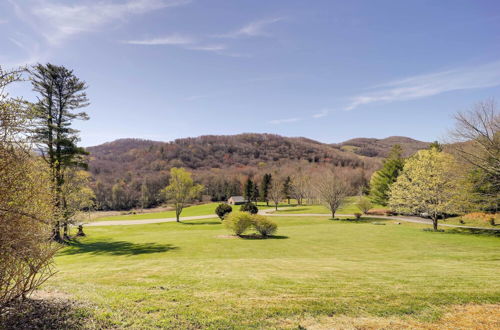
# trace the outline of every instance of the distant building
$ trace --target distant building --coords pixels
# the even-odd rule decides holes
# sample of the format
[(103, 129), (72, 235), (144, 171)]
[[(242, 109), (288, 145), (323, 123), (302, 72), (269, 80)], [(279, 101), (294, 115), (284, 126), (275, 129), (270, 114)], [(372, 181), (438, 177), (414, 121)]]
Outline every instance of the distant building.
[(227, 200), (228, 204), (233, 205), (237, 205), (244, 204), (246, 201), (244, 197), (242, 196), (232, 196)]

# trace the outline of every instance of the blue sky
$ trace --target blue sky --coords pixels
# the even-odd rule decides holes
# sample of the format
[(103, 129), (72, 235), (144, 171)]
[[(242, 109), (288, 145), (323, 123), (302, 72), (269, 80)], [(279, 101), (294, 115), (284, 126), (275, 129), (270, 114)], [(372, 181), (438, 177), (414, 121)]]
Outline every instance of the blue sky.
[[(88, 94), (91, 104), (86, 110), (92, 119), (76, 126), (81, 129), (82, 144), (86, 146), (126, 137), (133, 137), (167, 141), (181, 137), (249, 132), (265, 132), (291, 136), (303, 136), (326, 142), (337, 142), (356, 137), (383, 137), (401, 135), (429, 141), (443, 138), (452, 124), (453, 113), (483, 99), (493, 97), (500, 101), (500, 4), (499, 0), (393, 1), (193, 0), (103, 0), (97, 1), (8, 0), (0, 2), (0, 64), (4, 67), (49, 62), (69, 67), (89, 85)], [(34, 99), (25, 84), (12, 91)]]

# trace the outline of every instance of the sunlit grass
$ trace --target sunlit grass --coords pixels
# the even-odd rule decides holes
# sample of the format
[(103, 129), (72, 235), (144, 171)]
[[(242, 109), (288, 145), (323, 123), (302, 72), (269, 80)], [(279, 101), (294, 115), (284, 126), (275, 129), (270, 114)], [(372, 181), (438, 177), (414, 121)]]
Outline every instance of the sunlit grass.
[(75, 298), (97, 305), (95, 316), (119, 327), (147, 328), (154, 327), (197, 328), (271, 327), (279, 325), (282, 320), (305, 316), (312, 318), (336, 315), (388, 317), (412, 315), (419, 318), (431, 319), (437, 316), (445, 305), (469, 303), (500, 303), (499, 262), (500, 240), (496, 237), (427, 232), (422, 231), (423, 226), (412, 224), (395, 225), (392, 221), (385, 221), (385, 225), (372, 225), (368, 219), (361, 222), (333, 221), (325, 217), (293, 217), (273, 218), (279, 225), (278, 239), (259, 240), (227, 239), (228, 233), (218, 219), (117, 227), (87, 227), (88, 237), (61, 251), (56, 260), (59, 273), (46, 284), (45, 289), (55, 289), (72, 294)]

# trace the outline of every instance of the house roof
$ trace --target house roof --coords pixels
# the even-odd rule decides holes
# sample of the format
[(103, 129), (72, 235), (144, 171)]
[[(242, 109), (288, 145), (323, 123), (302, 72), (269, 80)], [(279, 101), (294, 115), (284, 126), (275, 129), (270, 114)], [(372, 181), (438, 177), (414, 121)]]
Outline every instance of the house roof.
[(228, 199), (232, 199), (235, 202), (244, 202), (245, 200), (243, 196), (232, 196)]

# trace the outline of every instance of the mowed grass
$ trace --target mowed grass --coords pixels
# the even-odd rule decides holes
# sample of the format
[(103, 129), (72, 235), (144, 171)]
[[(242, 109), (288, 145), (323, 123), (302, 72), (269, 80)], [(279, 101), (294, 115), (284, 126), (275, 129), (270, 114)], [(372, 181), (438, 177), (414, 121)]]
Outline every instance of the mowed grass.
[(61, 251), (56, 259), (58, 273), (45, 284), (45, 289), (65, 292), (77, 299), (95, 305), (94, 317), (110, 327), (127, 328), (194, 328), (299, 327), (301, 318), (316, 319), (333, 316), (413, 318), (431, 320), (439, 316), (446, 306), (469, 303), (500, 303), (500, 239), (496, 237), (421, 231), (422, 226), (412, 224), (394, 225), (390, 220), (384, 225), (375, 225), (367, 221), (357, 223), (330, 220), (326, 217), (281, 217), (272, 219), (280, 225), (278, 235), (275, 239), (251, 240), (227, 238), (228, 233), (218, 219), (130, 226), (90, 227), (86, 229), (88, 237)]
[[(281, 205), (284, 207), (291, 207), (286, 209), (275, 211), (275, 213), (286, 214), (331, 214), (331, 211), (323, 205), (298, 205)], [(336, 214), (353, 214), (362, 211), (355, 205), (359, 197), (356, 196), (346, 198), (342, 207), (337, 210)], [(373, 204), (372, 208), (385, 208), (384, 206)]]
[[(149, 213), (143, 213), (122, 215), (102, 217), (94, 219), (97, 221), (116, 220), (136, 220), (147, 219), (170, 218), (175, 217), (175, 211), (174, 210), (170, 211)], [(209, 203), (203, 204), (185, 207), (180, 217), (193, 216), (206, 215), (211, 214), (215, 214), (215, 209), (219, 203)]]
[[(175, 218), (175, 211), (171, 211), (157, 212), (145, 213), (131, 214), (111, 216), (99, 217), (96, 218), (92, 221), (124, 220), (135, 220), (150, 219), (171, 218)], [(222, 202), (218, 202), (214, 203), (209, 203), (190, 206), (185, 207), (181, 213), (181, 217), (208, 215), (215, 215), (215, 208)], [(259, 209), (265, 209), (272, 208), (272, 205), (267, 206), (265, 203), (257, 203)], [(237, 206), (232, 206), (234, 210), (239, 210), (240, 205), (235, 205)], [(280, 207), (288, 205), (282, 204), (281, 203)]]

